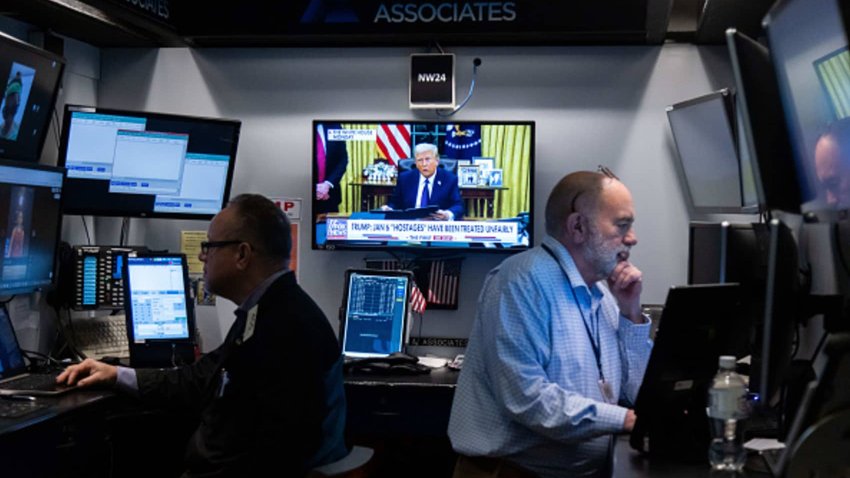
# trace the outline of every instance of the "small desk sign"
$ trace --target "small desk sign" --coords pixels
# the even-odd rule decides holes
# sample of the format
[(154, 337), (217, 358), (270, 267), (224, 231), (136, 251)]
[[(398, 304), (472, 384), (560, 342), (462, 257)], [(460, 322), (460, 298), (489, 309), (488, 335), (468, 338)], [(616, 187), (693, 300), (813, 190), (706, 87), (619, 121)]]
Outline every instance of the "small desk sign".
[(411, 109), (429, 109), (433, 108), (448, 109), (455, 109), (455, 54), (412, 54), (411, 59), (411, 71), (409, 93)]

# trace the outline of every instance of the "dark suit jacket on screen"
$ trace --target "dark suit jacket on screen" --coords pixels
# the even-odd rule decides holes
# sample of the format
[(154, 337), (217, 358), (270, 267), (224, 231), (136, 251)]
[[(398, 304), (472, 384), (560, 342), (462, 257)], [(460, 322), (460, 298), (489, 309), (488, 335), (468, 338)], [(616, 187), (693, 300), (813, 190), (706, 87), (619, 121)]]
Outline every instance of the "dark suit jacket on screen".
[[(451, 210), (456, 221), (462, 219), (464, 209), (458, 186), (458, 177), (442, 168), (438, 168), (432, 179), (434, 179), (429, 201), (429, 205), (435, 205), (444, 210)], [(412, 170), (401, 173), (388, 205), (394, 209), (407, 209), (416, 207), (419, 178), (420, 174), (418, 170)]]

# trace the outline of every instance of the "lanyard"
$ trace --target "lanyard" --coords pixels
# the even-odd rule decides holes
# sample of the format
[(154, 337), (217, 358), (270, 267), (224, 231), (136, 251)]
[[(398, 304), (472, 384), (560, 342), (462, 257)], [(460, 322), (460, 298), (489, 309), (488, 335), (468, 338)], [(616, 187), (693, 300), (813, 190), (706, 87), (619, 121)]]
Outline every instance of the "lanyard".
[(599, 332), (599, 309), (602, 307), (597, 307), (594, 324), (595, 330), (595, 338), (591, 331), (580, 304), (567, 272), (562, 268), (554, 252), (545, 243), (540, 245), (558, 264), (564, 274), (575, 302), (580, 314), (581, 318), (595, 357), (601, 383), (605, 381), (601, 360), (601, 338)]

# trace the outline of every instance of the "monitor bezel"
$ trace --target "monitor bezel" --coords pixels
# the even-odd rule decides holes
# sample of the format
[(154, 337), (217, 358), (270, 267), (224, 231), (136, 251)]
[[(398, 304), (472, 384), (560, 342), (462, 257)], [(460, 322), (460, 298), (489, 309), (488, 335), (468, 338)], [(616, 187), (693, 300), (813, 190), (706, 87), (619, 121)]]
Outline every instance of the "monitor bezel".
[(0, 159), (0, 166), (22, 168), (59, 173), (62, 179), (60, 196), (58, 208), (56, 231), (56, 236), (53, 242), (52, 250), (53, 254), (51, 271), (52, 275), (50, 283), (41, 286), (27, 287), (23, 287), (15, 289), (7, 289), (0, 292), (0, 296), (5, 296), (42, 291), (49, 291), (56, 287), (58, 278), (58, 250), (62, 234), (64, 191), (64, 186), (66, 178), (66, 170), (63, 168), (22, 161), (16, 161)]
[[(191, 284), (188, 272), (188, 263), (186, 255), (181, 253), (140, 253), (133, 256), (129, 256), (123, 261), (124, 295), (125, 313), (127, 336), (131, 348), (151, 344), (173, 343), (178, 344), (194, 344), (196, 335), (196, 322), (194, 306), (191, 296)], [(134, 320), (132, 308), (132, 289), (129, 278), (129, 271), (131, 259), (149, 259), (152, 258), (180, 258), (183, 273), (184, 289), (184, 299), (186, 304), (187, 316), (188, 337), (180, 338), (146, 339), (137, 342), (135, 337)]]
[(407, 282), (401, 328), (402, 333), (401, 352), (405, 351), (408, 345), (409, 339), (410, 307), (410, 294), (415, 281), (413, 271), (402, 270), (358, 269), (348, 269), (345, 273), (344, 285), (342, 303), (340, 311), (339, 337), (340, 349), (341, 353), (346, 357), (354, 359), (375, 358), (384, 358), (391, 354), (375, 353), (364, 353), (346, 354), (348, 305), (351, 288), (351, 279), (353, 275), (357, 274), (361, 275), (383, 277), (390, 276), (407, 278)]
[(34, 157), (23, 155), (14, 155), (4, 154), (4, 159), (32, 162), (33, 164), (37, 164), (41, 158), (48, 133), (56, 107), (57, 100), (62, 83), (66, 66), (66, 60), (62, 56), (38, 47), (7, 34), (0, 32), (0, 45), (4, 42), (33, 54), (40, 56), (49, 61), (55, 61), (60, 65), (56, 81), (52, 89), (52, 93), (49, 100), (49, 108), (47, 122), (43, 125), (40, 136), (37, 140), (37, 145)]
[[(70, 133), (71, 115), (76, 112), (104, 114), (110, 115), (137, 116), (158, 119), (180, 120), (184, 119), (192, 121), (215, 123), (233, 126), (235, 134), (230, 153), (230, 158), (220, 210), (226, 206), (230, 198), (233, 174), (236, 163), (236, 157), (241, 129), (241, 121), (232, 119), (194, 116), (187, 115), (96, 107), (82, 105), (70, 104), (65, 106), (62, 127), (61, 141), (57, 165), (64, 168), (66, 165), (68, 141)], [(177, 219), (209, 220), (214, 217), (216, 213), (193, 214), (169, 212), (108, 210), (108, 211), (93, 210), (82, 208), (63, 208), (63, 214), (70, 215), (88, 215), (108, 217), (127, 217)]]
[(328, 118), (326, 119), (313, 119), (311, 123), (311, 154), (310, 158), (311, 184), (315, 184), (317, 172), (316, 167), (317, 146), (314, 133), (318, 124), (335, 123), (380, 124), (402, 124), (409, 123), (433, 125), (466, 124), (491, 125), (521, 125), (530, 126), (529, 183), (529, 218), (527, 231), (529, 242), (527, 247), (498, 248), (494, 247), (431, 246), (399, 245), (378, 244), (374, 245), (356, 244), (334, 244), (330, 247), (317, 245), (317, 216), (315, 212), (317, 208), (315, 194), (312, 193), (310, 222), (311, 228), (311, 250), (337, 251), (335, 250), (360, 251), (390, 250), (425, 255), (436, 253), (449, 252), (511, 254), (522, 252), (531, 249), (534, 245), (535, 189), (536, 147), (536, 122), (531, 120), (518, 120), (514, 121), (498, 120), (479, 120), (473, 119), (460, 121), (440, 120), (394, 119), (350, 119)]
[[(753, 214), (759, 211), (758, 204), (745, 204), (744, 183), (744, 165), (741, 160), (740, 149), (740, 141), (737, 130), (737, 122), (735, 116), (734, 94), (728, 87), (694, 98), (673, 104), (667, 107), (666, 111), (671, 133), (676, 149), (677, 162), (680, 179), (684, 184), (689, 203), (695, 213), (703, 213)], [(735, 162), (737, 163), (739, 206), (714, 206), (698, 205), (695, 200), (690, 181), (685, 169), (679, 144), (674, 128), (670, 113), (717, 100), (720, 99), (723, 105), (726, 118), (726, 123), (735, 153)]]

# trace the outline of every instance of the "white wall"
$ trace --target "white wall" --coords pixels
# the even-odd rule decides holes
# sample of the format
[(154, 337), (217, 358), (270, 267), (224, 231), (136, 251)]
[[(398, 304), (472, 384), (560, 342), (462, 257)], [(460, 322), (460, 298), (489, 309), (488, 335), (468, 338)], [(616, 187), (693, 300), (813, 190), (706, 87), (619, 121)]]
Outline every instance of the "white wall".
[[(536, 120), (535, 231), (538, 242), (543, 232), (543, 206), (551, 188), (561, 176), (573, 170), (609, 165), (632, 190), (636, 203), (639, 244), (633, 252), (633, 260), (645, 273), (644, 303), (663, 303), (669, 285), (685, 283), (689, 215), (674, 167), (674, 154), (664, 106), (733, 84), (724, 49), (672, 44), (662, 46), (499, 48), (450, 48), (458, 57), (458, 95), (466, 94), (474, 57), (482, 58), (475, 95), (455, 120)], [(304, 198), (304, 218), (310, 214), (310, 121), (317, 118), (352, 119), (439, 119), (432, 113), (412, 113), (407, 106), (409, 54), (417, 52), (406, 48), (340, 49), (116, 49), (103, 51), (98, 106), (237, 118), (243, 123), (232, 193), (254, 192)], [(363, 265), (364, 252), (310, 251), (309, 221), (302, 221), (300, 267), (300, 281), (335, 325), (342, 292), (343, 270)], [(423, 327), (424, 336), (465, 337), (469, 333), (483, 276), (504, 257), (469, 255), (463, 265), (459, 311), (427, 311)], [(179, 248), (179, 229), (205, 229), (205, 222), (134, 220), (134, 236), (153, 248)], [(217, 312), (201, 311), (199, 322), (218, 313), (222, 331), (229, 327), (231, 306), (221, 306)]]

